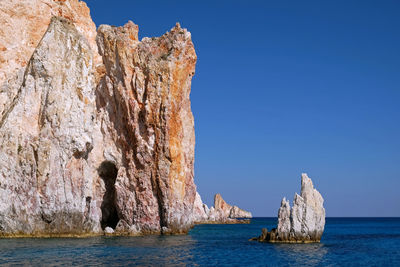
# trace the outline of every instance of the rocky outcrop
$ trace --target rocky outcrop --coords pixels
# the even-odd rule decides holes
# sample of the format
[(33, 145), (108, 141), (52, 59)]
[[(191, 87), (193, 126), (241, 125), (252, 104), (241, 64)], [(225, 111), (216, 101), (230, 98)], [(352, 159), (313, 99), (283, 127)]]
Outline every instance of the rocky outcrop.
[(194, 122), (190, 106), (190, 88), (195, 69), (196, 57), (190, 33), (178, 24), (161, 37), (138, 40), (138, 26), (129, 21), (123, 28), (103, 25), (96, 30), (85, 3), (77, 0), (54, 1), (50, 0), (19, 1), (10, 0), (1, 5), (0, 12), (0, 114), (0, 236), (61, 236), (102, 234), (105, 229), (108, 234), (184, 233), (198, 220), (196, 190), (193, 177), (194, 151)]
[(294, 201), (292, 209), (290, 209), (290, 205), (286, 198), (283, 198), (278, 214), (278, 227), (273, 229), (269, 233), (266, 228), (262, 229), (262, 234), (260, 237), (252, 239), (264, 242), (297, 243), (302, 243), (319, 242), (323, 233), (325, 224), (325, 210), (323, 206), (324, 201), (320, 193), (315, 189), (311, 180), (307, 175), (303, 173), (301, 179), (301, 195), (295, 194)]
[(236, 220), (239, 219), (247, 219), (252, 218), (251, 212), (243, 210), (236, 206), (232, 206), (225, 202), (225, 201), (220, 194), (216, 194), (214, 198), (214, 206), (210, 208), (205, 204), (203, 204), (201, 200), (200, 195), (197, 195), (194, 207), (195, 207), (195, 213), (196, 221), (200, 223), (237, 223), (248, 222), (248, 220)]
[(106, 25), (101, 25), (98, 30), (97, 43), (105, 65), (105, 74), (102, 78), (97, 89), (97, 106), (106, 148), (104, 152), (106, 161), (116, 164), (118, 172), (115, 184), (117, 213), (120, 220), (116, 228), (117, 231), (136, 231), (135, 227), (140, 226), (140, 231), (157, 232), (161, 229), (163, 233), (187, 231), (192, 224), (193, 205), (196, 194), (196, 188), (193, 179), (194, 147), (194, 123), (189, 100), (191, 78), (194, 74), (196, 58), (190, 34), (178, 24), (169, 32), (158, 38), (144, 38), (140, 43), (137, 38), (138, 27), (131, 22), (122, 27), (113, 27)]

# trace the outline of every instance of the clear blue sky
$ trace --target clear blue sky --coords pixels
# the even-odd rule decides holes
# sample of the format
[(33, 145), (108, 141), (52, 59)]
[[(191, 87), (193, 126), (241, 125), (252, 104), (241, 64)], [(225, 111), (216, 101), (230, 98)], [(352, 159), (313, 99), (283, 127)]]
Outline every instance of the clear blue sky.
[(228, 202), (249, 210), (256, 216), (276, 216), (282, 197), (287, 196), (292, 201), (294, 193), (300, 191), (300, 173), (307, 172), (325, 199), (326, 216), (400, 216), (400, 1), (354, 1), (348, 0), (320, 1), (118, 1), (87, 0), (95, 24), (124, 25), (129, 19), (139, 25), (139, 37), (162, 35), (178, 21), (191, 32), (198, 58), (191, 96), (196, 134), (195, 180), (204, 202), (211, 206), (215, 192), (219, 192)]

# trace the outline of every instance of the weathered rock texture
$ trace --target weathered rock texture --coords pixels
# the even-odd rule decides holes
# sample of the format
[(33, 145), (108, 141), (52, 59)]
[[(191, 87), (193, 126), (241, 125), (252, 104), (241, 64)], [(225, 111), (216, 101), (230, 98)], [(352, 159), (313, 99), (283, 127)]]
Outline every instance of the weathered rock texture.
[(11, 0), (1, 1), (0, 12), (0, 236), (30, 236), (91, 235), (105, 232), (117, 234), (184, 233), (199, 219), (198, 197), (193, 178), (194, 150), (194, 122), (190, 106), (190, 88), (195, 69), (196, 57), (190, 33), (178, 24), (161, 37), (138, 40), (138, 27), (131, 22), (122, 27), (100, 26), (97, 31), (85, 3), (77, 0), (36, 0), (30, 1)]
[(26, 68), (34, 51), (48, 28), (50, 21), (53, 16), (57, 16), (65, 18), (72, 22), (77, 31), (85, 37), (93, 53), (93, 61), (95, 66), (101, 63), (101, 56), (96, 52), (97, 48), (95, 40), (96, 36), (96, 27), (91, 18), (89, 9), (84, 2), (76, 0), (61, 0), (57, 1), (51, 0), (0, 0), (0, 101), (0, 113), (1, 115), (10, 103), (10, 99), (15, 97), (20, 86)]
[(295, 194), (293, 207), (290, 210), (290, 205), (286, 198), (283, 198), (278, 214), (278, 227), (271, 230), (269, 233), (267, 229), (262, 229), (262, 235), (254, 239), (264, 242), (302, 243), (319, 242), (324, 231), (325, 219), (325, 210), (323, 206), (324, 201), (321, 195), (313, 186), (311, 179), (303, 172), (301, 179), (301, 195)]
[[(202, 203), (200, 196), (197, 193), (195, 204), (194, 203), (196, 221), (203, 223), (240, 223), (244, 221), (235, 219), (242, 218), (248, 219), (253, 217), (252, 216), (251, 212), (243, 210), (236, 206), (232, 206), (225, 202), (225, 201), (220, 194), (216, 194), (214, 198), (214, 206), (209, 209), (207, 205)], [(248, 222), (247, 220), (243, 222)]]

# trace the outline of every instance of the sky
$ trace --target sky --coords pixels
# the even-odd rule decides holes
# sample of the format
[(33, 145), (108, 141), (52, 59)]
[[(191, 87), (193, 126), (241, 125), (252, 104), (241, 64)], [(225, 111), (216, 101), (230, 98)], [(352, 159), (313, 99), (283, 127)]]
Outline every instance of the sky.
[(124, 25), (129, 19), (139, 25), (139, 38), (161, 36), (178, 22), (190, 31), (198, 58), (195, 75), (192, 81), (191, 101), (195, 122), (196, 143), (195, 160), (195, 182), (204, 202), (212, 206), (214, 193), (220, 193), (227, 202), (251, 211), (254, 216), (276, 216), (283, 196), (289, 198), (292, 204), (294, 193), (300, 193), (301, 172), (306, 172), (325, 199), (326, 215), (332, 217), (400, 216), (400, 1), (362, 1), (348, 0), (326, 1), (234, 1), (177, 1), (121, 1), (86, 0), (96, 24)]

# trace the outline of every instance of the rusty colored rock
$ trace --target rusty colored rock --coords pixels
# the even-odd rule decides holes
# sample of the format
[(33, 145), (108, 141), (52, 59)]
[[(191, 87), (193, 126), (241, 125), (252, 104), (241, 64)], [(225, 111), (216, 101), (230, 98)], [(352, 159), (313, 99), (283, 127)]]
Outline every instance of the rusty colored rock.
[[(129, 232), (132, 226), (139, 227), (139, 231), (169, 233), (187, 231), (193, 223), (192, 215), (196, 189), (193, 179), (194, 147), (194, 122), (190, 107), (190, 82), (195, 70), (196, 56), (189, 32), (178, 24), (169, 32), (158, 38), (145, 38), (139, 43), (137, 35), (138, 27), (129, 21), (124, 27), (112, 27), (104, 24), (99, 27), (97, 41), (106, 69), (106, 73), (99, 83), (97, 90), (97, 103), (106, 139), (110, 145), (105, 152), (108, 161), (116, 163), (122, 176), (116, 178), (116, 203), (120, 219), (117, 230)], [(126, 207), (126, 203), (130, 203), (130, 207)]]

